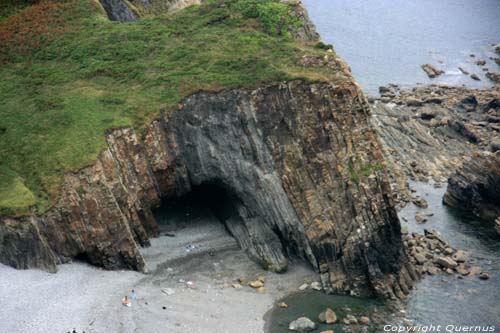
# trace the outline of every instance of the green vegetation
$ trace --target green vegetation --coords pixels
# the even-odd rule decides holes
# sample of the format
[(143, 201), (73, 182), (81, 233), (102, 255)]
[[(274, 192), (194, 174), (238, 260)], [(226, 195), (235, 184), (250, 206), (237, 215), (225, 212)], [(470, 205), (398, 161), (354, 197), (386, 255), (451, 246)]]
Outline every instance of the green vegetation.
[[(326, 78), (327, 70), (306, 69), (296, 63), (305, 54), (323, 54), (314, 45), (292, 40), (283, 27), (299, 24), (290, 15), (293, 6), (266, 0), (241, 0), (209, 1), (200, 6), (191, 6), (173, 14), (165, 14), (126, 24), (109, 21), (96, 1), (89, 0), (68, 0), (64, 1), (46, 1), (26, 8), (0, 21), (0, 101), (0, 214), (25, 214), (31, 205), (36, 204), (39, 214), (49, 208), (57, 197), (58, 187), (64, 174), (92, 164), (105, 146), (105, 132), (113, 128), (127, 126), (140, 128), (157, 116), (161, 110), (169, 113), (185, 97), (199, 90), (214, 91), (230, 87), (255, 87), (265, 83), (297, 78), (321, 80)], [(19, 29), (11, 29), (15, 21)]]
[(321, 42), (316, 43), (314, 46), (315, 48), (323, 50), (331, 50), (329, 49), (333, 50), (333, 45), (329, 44), (326, 44), (320, 41)]
[(349, 161), (348, 164), (348, 170), (350, 175), (350, 179), (354, 182), (359, 182), (360, 176), (361, 175), (365, 177), (369, 176), (373, 173), (380, 171), (384, 169), (384, 166), (380, 164), (372, 164), (362, 165), (360, 169), (361, 170), (356, 170), (354, 167), (353, 163)]

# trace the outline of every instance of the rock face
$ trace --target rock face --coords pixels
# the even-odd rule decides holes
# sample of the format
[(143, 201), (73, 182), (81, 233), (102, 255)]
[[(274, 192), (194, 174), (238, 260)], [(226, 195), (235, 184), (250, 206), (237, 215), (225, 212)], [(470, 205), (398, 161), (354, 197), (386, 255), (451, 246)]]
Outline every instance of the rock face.
[(130, 22), (135, 21), (140, 17), (131, 7), (129, 3), (125, 0), (99, 0), (107, 14), (109, 19), (115, 21), (126, 22)]
[[(107, 135), (107, 145), (93, 165), (65, 177), (57, 204), (44, 215), (20, 218), (0, 217), (0, 262), (19, 268), (37, 267), (55, 271), (57, 265), (78, 257), (108, 269), (128, 268), (144, 271), (146, 266), (138, 248), (149, 245), (149, 238), (158, 235), (159, 228), (152, 211), (164, 201), (186, 194), (198, 186), (210, 185), (225, 193), (225, 204), (232, 208), (217, 215), (244, 250), (264, 267), (281, 273), (287, 269), (287, 257), (294, 255), (304, 258), (320, 273), (323, 289), (328, 292), (374, 293), (383, 297), (404, 297), (417, 277), (403, 249), (400, 227), (376, 134), (369, 121), (370, 108), (345, 63), (333, 55), (311, 56), (300, 59), (304, 67), (329, 66), (338, 72), (329, 82), (313, 83), (299, 80), (268, 85), (254, 90), (236, 89), (212, 93), (200, 92), (180, 102), (177, 110), (157, 118), (140, 135), (131, 128), (116, 129)], [(302, 6), (297, 2), (297, 14), (306, 23), (292, 35), (314, 42), (318, 37)], [(114, 7), (120, 1), (102, 1)]]
[[(287, 268), (287, 255), (293, 253), (305, 258), (321, 275), (324, 288), (327, 292), (364, 291), (372, 290), (386, 297), (401, 296), (408, 291), (415, 276), (402, 249), (400, 225), (392, 203), (390, 190), (383, 167), (379, 167), (383, 161), (376, 137), (368, 122), (368, 105), (354, 81), (344, 81), (340, 84), (294, 81), (250, 91), (234, 90), (217, 93), (199, 93), (184, 100), (176, 111), (153, 122), (142, 139), (130, 128), (116, 130), (108, 135), (108, 145), (94, 165), (67, 177), (61, 189), (62, 196), (56, 206), (44, 216), (19, 219), (0, 218), (1, 242), (0, 261), (18, 268), (41, 267), (50, 269), (77, 256), (82, 256), (92, 263), (109, 269), (128, 268), (143, 270), (145, 265), (138, 246), (149, 246), (149, 237), (156, 236), (159, 230), (151, 210), (164, 200), (185, 194), (198, 185), (211, 184), (224, 190), (237, 213), (224, 219), (226, 226), (244, 249), (267, 269), (280, 272)], [(38, 249), (20, 254), (20, 250), (28, 247)]]
[(500, 216), (500, 157), (498, 153), (492, 154), (476, 154), (468, 161), (464, 163), (448, 181), (448, 187), (443, 199), (444, 203), (453, 207), (469, 211), (482, 218), (488, 220), (493, 221)]

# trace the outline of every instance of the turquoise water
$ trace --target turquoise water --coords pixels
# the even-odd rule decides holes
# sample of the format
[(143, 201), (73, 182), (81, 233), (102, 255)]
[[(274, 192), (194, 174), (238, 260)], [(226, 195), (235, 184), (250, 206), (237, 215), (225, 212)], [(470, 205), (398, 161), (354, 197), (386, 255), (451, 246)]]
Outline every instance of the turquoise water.
[[(480, 87), (491, 84), (485, 77), (481, 68), (473, 63), (476, 59), (487, 60), (489, 69), (497, 72), (500, 68), (488, 56), (494, 56), (491, 43), (500, 43), (500, 1), (496, 0), (383, 0), (379, 1), (363, 0), (303, 0), (323, 39), (328, 43), (332, 43), (337, 53), (345, 59), (351, 67), (356, 78), (367, 93), (376, 94), (379, 86), (394, 83), (406, 86), (421, 83), (427, 84), (431, 81), (421, 69), (420, 64), (431, 63), (443, 69), (446, 73), (432, 82)], [(481, 77), (482, 81), (475, 81), (458, 71), (458, 66), (462, 66), (471, 73), (475, 73)], [(471, 58), (469, 54), (475, 54), (476, 58)]]

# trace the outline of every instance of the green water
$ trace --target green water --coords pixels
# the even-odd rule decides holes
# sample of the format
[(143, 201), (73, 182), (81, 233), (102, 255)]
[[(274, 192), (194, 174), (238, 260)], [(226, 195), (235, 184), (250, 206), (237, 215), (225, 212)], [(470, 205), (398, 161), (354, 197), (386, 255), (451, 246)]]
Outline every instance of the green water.
[[(364, 298), (358, 298), (347, 296), (327, 295), (319, 291), (308, 290), (310, 291), (299, 292), (287, 297), (282, 300), (290, 306), (285, 309), (277, 307), (271, 310), (268, 314), (269, 319), (267, 323), (266, 331), (274, 333), (289, 332), (288, 328), (289, 322), (303, 316), (307, 317), (316, 322), (320, 326), (313, 332), (319, 332), (332, 329), (336, 332), (340, 332), (345, 325), (341, 323), (342, 318), (350, 314), (357, 317), (364, 316), (370, 317), (374, 323), (368, 328), (358, 327), (359, 331), (370, 332), (378, 332), (381, 326), (376, 324), (382, 322), (382, 319), (391, 315), (392, 311), (390, 306), (374, 299)], [(333, 309), (337, 315), (338, 320), (337, 323), (329, 325), (320, 323), (317, 316), (328, 307)]]
[[(435, 189), (430, 183), (411, 183), (417, 194), (425, 198), (429, 204), (429, 210), (434, 213), (425, 224), (417, 224), (414, 219), (415, 214), (421, 209), (409, 203), (399, 214), (401, 224), (411, 232), (415, 231), (423, 234), (423, 229), (429, 227), (437, 229), (452, 246), (469, 252), (474, 263), (491, 273), (491, 280), (481, 281), (476, 277), (466, 277), (462, 279), (455, 275), (445, 275), (427, 276), (417, 283), (411, 295), (401, 304), (384, 304), (372, 299), (364, 299), (345, 296), (334, 296), (312, 291), (295, 294), (282, 300), (289, 304), (289, 309), (273, 308), (268, 314), (266, 331), (271, 333), (289, 332), (288, 324), (299, 317), (305, 316), (318, 323), (317, 315), (327, 307), (333, 308), (340, 320), (348, 314), (370, 317), (374, 325), (367, 327), (354, 327), (340, 324), (320, 326), (315, 332), (332, 329), (336, 332), (383, 332), (383, 324), (401, 325), (408, 320), (417, 325), (452, 325), (458, 329), (464, 325), (494, 326), (496, 331), (500, 331), (500, 243), (500, 238), (495, 232), (492, 225), (473, 216), (442, 205), (442, 197), (446, 188)], [(450, 332), (460, 332), (455, 329)], [(350, 308), (351, 312), (345, 311)]]

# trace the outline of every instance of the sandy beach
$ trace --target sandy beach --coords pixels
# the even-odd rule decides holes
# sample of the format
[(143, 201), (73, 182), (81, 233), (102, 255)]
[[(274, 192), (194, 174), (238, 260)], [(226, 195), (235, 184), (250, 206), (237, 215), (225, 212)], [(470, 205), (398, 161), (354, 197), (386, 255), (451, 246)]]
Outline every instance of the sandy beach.
[[(318, 279), (309, 266), (301, 262), (292, 263), (287, 273), (281, 275), (268, 272), (249, 259), (219, 222), (204, 214), (189, 218), (189, 224), (177, 225), (174, 238), (171, 230), (152, 241), (152, 246), (143, 250), (150, 273), (144, 274), (131, 271), (107, 271), (79, 262), (59, 266), (59, 273), (52, 274), (37, 270), (19, 271), (0, 264), (0, 287), (3, 303), (0, 313), (0, 332), (66, 332), (75, 328), (77, 332), (235, 332), (264, 332), (264, 316), (276, 300), (294, 291), (306, 280)], [(265, 294), (260, 294), (246, 284), (259, 276), (265, 276)], [(134, 288), (139, 298), (133, 302), (131, 307), (121, 306), (121, 298), (129, 293)], [(233, 287), (239, 277), (244, 277), (248, 280), (238, 288)]]

